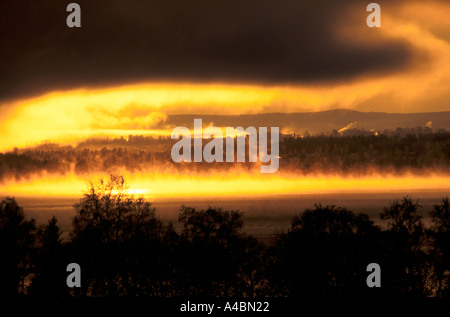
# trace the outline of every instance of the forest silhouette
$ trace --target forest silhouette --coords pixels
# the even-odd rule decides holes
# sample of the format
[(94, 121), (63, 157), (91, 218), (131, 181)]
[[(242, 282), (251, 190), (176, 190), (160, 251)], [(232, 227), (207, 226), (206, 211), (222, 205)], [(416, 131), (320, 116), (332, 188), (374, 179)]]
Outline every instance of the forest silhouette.
[[(415, 129), (398, 128), (392, 131), (388, 130), (377, 132), (352, 129), (339, 133), (335, 130), (329, 134), (313, 135), (283, 135), (280, 141), (280, 162), (279, 173), (306, 175), (316, 175), (320, 173), (344, 175), (396, 174), (400, 175), (410, 173), (423, 176), (424, 171), (450, 175), (450, 132), (433, 130), (419, 127)], [(188, 162), (176, 163), (171, 159), (171, 149), (177, 140), (162, 137), (156, 138), (149, 136), (130, 136), (126, 139), (122, 137), (114, 139), (88, 139), (74, 147), (69, 145), (45, 144), (30, 148), (16, 149), (12, 151), (0, 154), (0, 181), (28, 179), (42, 175), (73, 175), (87, 176), (99, 173), (138, 173), (147, 172), (198, 173), (225, 172), (234, 168), (259, 172), (259, 165), (247, 162), (237, 162), (224, 164), (199, 162), (194, 165)], [(210, 140), (203, 140), (205, 145)], [(226, 154), (224, 150), (224, 162)]]
[[(193, 296), (226, 297), (232, 296), (255, 297), (263, 296), (280, 297), (349, 295), (354, 296), (388, 295), (435, 296), (450, 296), (450, 210), (448, 197), (430, 211), (430, 223), (427, 227), (419, 214), (420, 204), (408, 197), (394, 201), (380, 213), (380, 224), (376, 225), (368, 216), (342, 207), (315, 205), (315, 209), (307, 209), (294, 216), (289, 231), (277, 235), (273, 244), (268, 245), (244, 232), (242, 212), (209, 207), (205, 211), (181, 205), (179, 216), (180, 230), (176, 231), (172, 223), (164, 223), (157, 217), (155, 208), (144, 199), (128, 193), (125, 178), (111, 174), (110, 178), (91, 182), (89, 191), (74, 205), (76, 212), (69, 237), (64, 240), (56, 218), (52, 217), (46, 225), (37, 226), (33, 219), (28, 219), (14, 198), (7, 197), (0, 204), (0, 293), (5, 296), (21, 295), (70, 297), (87, 296), (128, 296), (173, 297)], [(66, 268), (69, 263), (78, 263), (81, 268), (81, 287), (69, 288), (66, 284)], [(378, 263), (381, 268), (381, 288), (369, 288), (366, 283), (367, 274), (366, 268), (369, 263)]]

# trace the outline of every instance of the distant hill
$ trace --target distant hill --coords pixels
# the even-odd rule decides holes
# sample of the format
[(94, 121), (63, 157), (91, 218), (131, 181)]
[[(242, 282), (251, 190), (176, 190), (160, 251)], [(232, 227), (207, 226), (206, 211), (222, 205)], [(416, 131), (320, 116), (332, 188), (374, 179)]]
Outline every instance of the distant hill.
[(171, 126), (184, 126), (192, 129), (193, 125), (194, 119), (201, 118), (204, 125), (212, 124), (219, 127), (228, 126), (232, 127), (241, 126), (245, 128), (249, 126), (260, 127), (273, 127), (278, 126), (284, 133), (303, 133), (307, 131), (311, 133), (332, 132), (334, 129), (339, 130), (351, 128), (376, 131), (400, 127), (404, 128), (431, 127), (435, 130), (442, 129), (450, 129), (450, 111), (442, 112), (418, 113), (394, 113), (372, 112), (362, 112), (351, 110), (336, 109), (328, 111), (301, 113), (275, 113), (240, 115), (170, 115), (165, 124)]

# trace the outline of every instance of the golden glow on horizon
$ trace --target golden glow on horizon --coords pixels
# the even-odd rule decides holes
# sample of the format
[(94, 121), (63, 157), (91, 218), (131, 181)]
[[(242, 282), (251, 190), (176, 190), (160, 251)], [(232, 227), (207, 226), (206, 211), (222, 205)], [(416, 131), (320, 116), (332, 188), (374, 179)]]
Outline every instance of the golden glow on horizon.
[[(156, 174), (134, 174), (125, 176), (130, 187), (128, 192), (150, 198), (208, 197), (221, 196), (233, 197), (241, 196), (309, 194), (358, 193), (431, 190), (450, 191), (450, 178), (439, 176), (419, 177), (415, 176), (391, 177), (384, 176), (354, 177), (347, 178), (327, 175), (300, 177), (276, 175), (247, 174), (243, 173), (238, 175), (194, 175)], [(79, 197), (88, 189), (88, 179), (71, 175), (63, 177), (52, 176), (39, 178), (30, 181), (6, 182), (0, 185), (0, 195), (5, 196), (10, 195), (14, 196)]]
[(35, 145), (46, 141), (55, 142), (74, 143), (88, 137), (99, 136), (107, 136), (114, 137), (132, 134), (159, 135), (169, 135), (174, 127), (164, 127), (167, 129), (154, 129), (158, 125), (164, 125), (167, 114), (182, 113), (215, 113), (219, 107), (221, 114), (234, 114), (239, 104), (238, 113), (249, 113), (260, 112), (262, 107), (270, 103), (280, 93), (275, 89), (268, 89), (261, 87), (223, 85), (163, 84), (146, 84), (140, 85), (94, 90), (79, 90), (67, 92), (53, 93), (40, 97), (22, 101), (18, 101), (8, 106), (9, 110), (0, 119), (0, 151), (10, 150), (15, 147), (22, 147)]

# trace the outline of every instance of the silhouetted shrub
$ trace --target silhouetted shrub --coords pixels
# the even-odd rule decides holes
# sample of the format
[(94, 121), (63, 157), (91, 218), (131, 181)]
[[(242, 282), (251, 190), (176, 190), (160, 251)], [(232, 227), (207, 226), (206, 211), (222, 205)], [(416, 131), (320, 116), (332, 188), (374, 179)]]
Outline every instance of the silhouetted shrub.
[(35, 223), (33, 219), (29, 220), (25, 218), (23, 211), (14, 198), (6, 197), (0, 204), (0, 296), (8, 296), (25, 293), (27, 284), (29, 284), (29, 275), (31, 272), (31, 259), (33, 252), (33, 246), (35, 239)]
[(314, 210), (307, 209), (301, 214), (293, 218), (291, 228), (288, 233), (280, 235), (275, 248), (274, 264), (270, 276), (276, 295), (285, 296), (326, 295), (363, 295), (370, 291), (366, 284), (367, 273), (366, 268), (369, 263), (377, 262), (379, 255), (379, 248), (378, 244), (379, 230), (365, 214), (356, 214), (347, 209), (333, 206), (324, 206), (317, 204)]

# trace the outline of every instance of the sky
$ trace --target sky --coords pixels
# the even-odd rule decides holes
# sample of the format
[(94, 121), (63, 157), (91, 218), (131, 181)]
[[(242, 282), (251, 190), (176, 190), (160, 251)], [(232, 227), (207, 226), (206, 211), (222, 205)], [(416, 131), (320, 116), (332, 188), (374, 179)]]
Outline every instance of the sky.
[[(280, 92), (264, 106), (288, 103), (291, 110), (320, 110), (325, 107), (345, 107), (366, 110), (388, 109), (403, 112), (447, 110), (448, 93), (444, 83), (449, 79), (450, 25), (447, 15), (450, 11), (450, 4), (445, 1), (425, 1), (398, 0), (380, 1), (382, 28), (369, 28), (366, 24), (368, 2), (353, 0), (330, 1), (287, 0), (248, 0), (144, 1), (138, 0), (80, 1), (82, 28), (68, 28), (66, 24), (66, 3), (54, 1), (28, 1), (6, 0), (1, 3), (1, 57), (0, 99), (3, 103), (40, 96), (54, 92), (68, 92), (82, 89), (90, 92), (126, 86), (132, 88), (146, 83), (150, 89), (162, 83), (167, 90), (180, 84), (206, 88), (219, 84), (230, 88), (246, 86), (259, 91), (274, 90)], [(392, 103), (383, 106), (380, 100)]]
[[(50, 1), (35, 1), (23, 11), (23, 1), (6, 1), (2, 46), (6, 48), (2, 65), (6, 76), (2, 76), (3, 98), (39, 93), (55, 89), (69, 89), (75, 87), (92, 87), (155, 80), (242, 83), (277, 85), (332, 83), (346, 81), (367, 75), (378, 75), (396, 72), (410, 66), (418, 56), (410, 40), (397, 35), (367, 28), (365, 24), (367, 3), (360, 1), (299, 1), (251, 0), (245, 1), (227, 0), (186, 2), (181, 0), (163, 1), (79, 1), (82, 11), (82, 28), (70, 30), (66, 25), (65, 3)], [(400, 9), (386, 7), (386, 17)]]
[(77, 1), (81, 8), (81, 28), (69, 28), (66, 24), (66, 3), (54, 1), (29, 1), (3, 0), (0, 5), (0, 70), (0, 123), (2, 150), (11, 146), (7, 141), (16, 136), (19, 147), (41, 141), (92, 135), (143, 133), (162, 133), (153, 129), (170, 114), (242, 114), (284, 112), (308, 112), (342, 108), (346, 109), (403, 113), (449, 111), (450, 49), (450, 3), (438, 0), (426, 1), (397, 0), (381, 1), (381, 28), (369, 28), (366, 23), (368, 14), (365, 1), (252, 0), (142, 1)]

